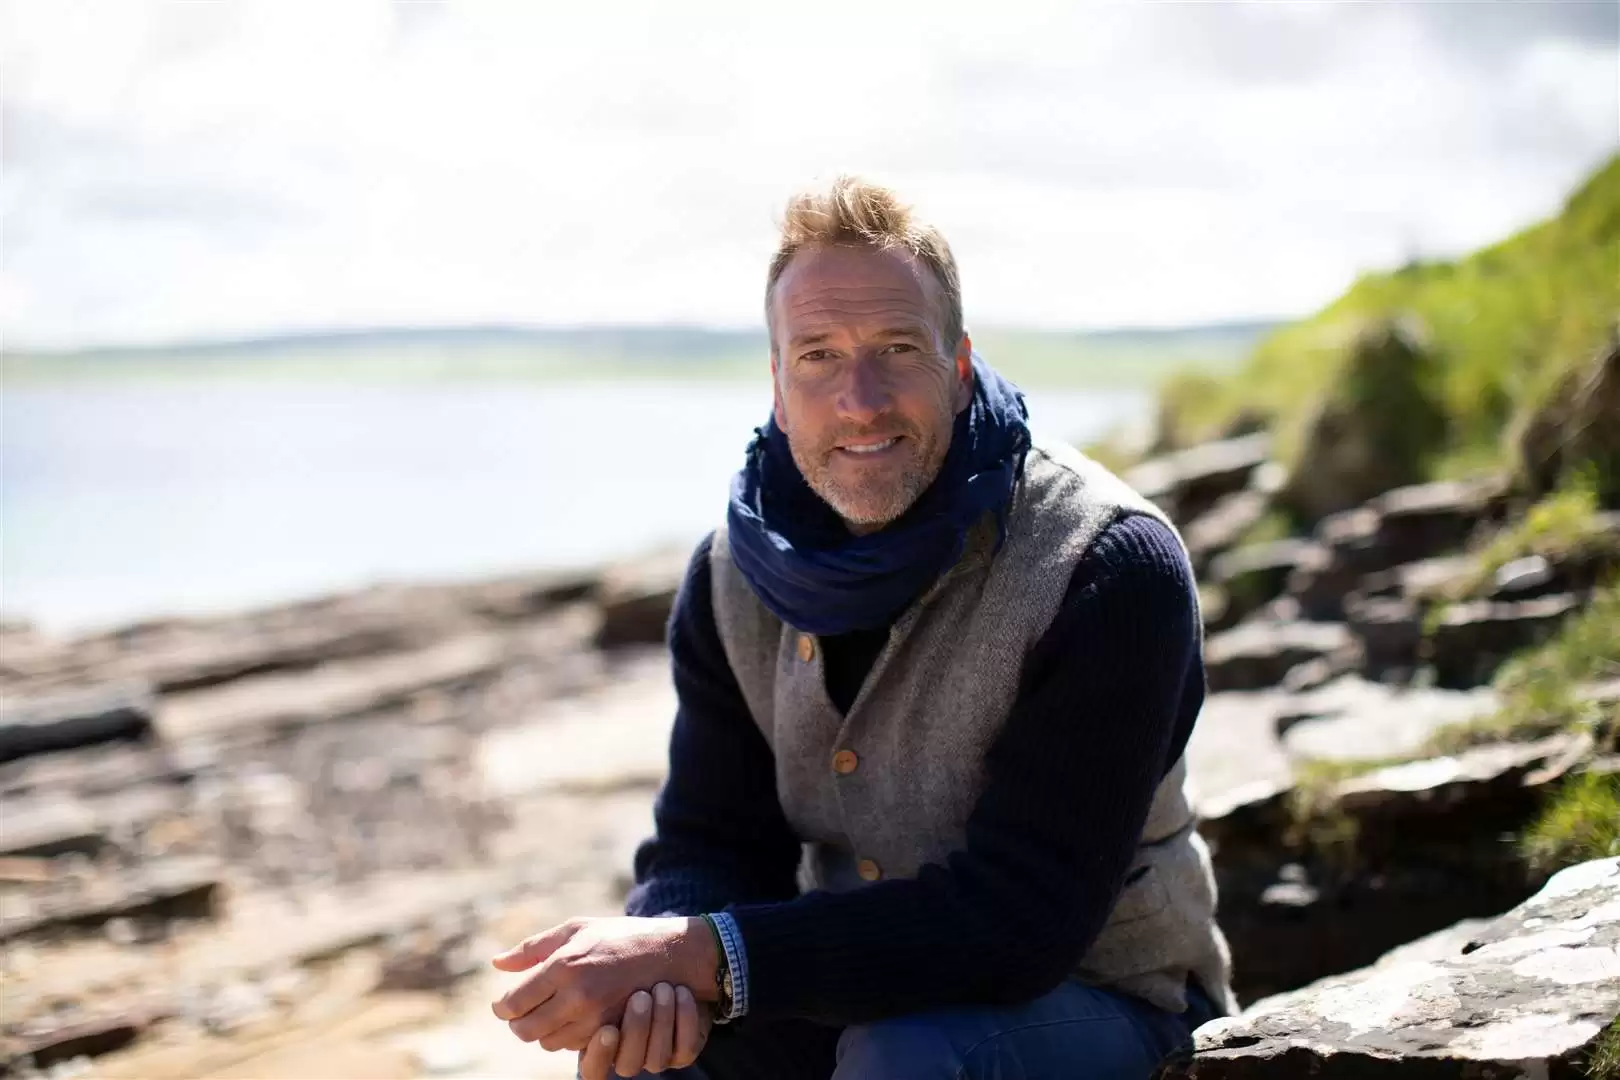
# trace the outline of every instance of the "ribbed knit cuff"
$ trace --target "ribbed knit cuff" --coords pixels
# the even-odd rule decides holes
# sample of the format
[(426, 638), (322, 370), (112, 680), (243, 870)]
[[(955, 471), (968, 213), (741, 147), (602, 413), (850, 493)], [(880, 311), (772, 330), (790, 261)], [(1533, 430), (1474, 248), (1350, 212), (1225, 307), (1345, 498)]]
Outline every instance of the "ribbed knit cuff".
[(747, 1014), (749, 1004), (747, 955), (740, 931), (733, 917), (728, 912), (718, 912), (710, 916), (720, 936), (721, 944), (732, 980), (732, 1007), (729, 1013), (718, 1019), (728, 1022), (739, 1018)]

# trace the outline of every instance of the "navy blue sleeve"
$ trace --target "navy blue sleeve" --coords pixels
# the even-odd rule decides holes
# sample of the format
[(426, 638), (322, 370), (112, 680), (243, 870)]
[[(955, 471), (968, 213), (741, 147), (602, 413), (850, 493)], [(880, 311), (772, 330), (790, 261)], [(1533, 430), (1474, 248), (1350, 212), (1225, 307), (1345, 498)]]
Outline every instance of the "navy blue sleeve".
[(1172, 531), (1152, 518), (1134, 516), (1113, 523), (1077, 567), (1057, 617), (1027, 659), (1014, 708), (987, 757), (987, 785), (967, 822), (965, 848), (909, 879), (885, 880), (843, 895), (817, 892), (769, 904), (729, 897), (748, 957), (752, 1017), (799, 1016), (842, 1025), (949, 1005), (1021, 1002), (1046, 993), (1066, 977), (1107, 921), (1140, 837), (1155, 789), (1186, 743), (1204, 693), (1192, 572)]
[(718, 912), (728, 904), (778, 901), (795, 897), (800, 845), (782, 813), (775, 786), (774, 756), (750, 713), (725, 656), (713, 618), (710, 564), (711, 534), (697, 546), (674, 604), (668, 629), (677, 706), (670, 747), (668, 776), (654, 806), (655, 836), (640, 846), (635, 857), (635, 884), (626, 901), (626, 913), (645, 916)]

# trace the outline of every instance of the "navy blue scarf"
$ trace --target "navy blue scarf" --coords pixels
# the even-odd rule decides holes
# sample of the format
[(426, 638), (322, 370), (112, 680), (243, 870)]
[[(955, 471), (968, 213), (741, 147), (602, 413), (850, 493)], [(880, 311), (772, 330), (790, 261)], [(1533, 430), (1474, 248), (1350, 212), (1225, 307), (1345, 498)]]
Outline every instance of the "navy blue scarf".
[(1030, 444), (1023, 393), (974, 354), (975, 385), (970, 405), (956, 416), (947, 455), (934, 481), (900, 519), (879, 531), (862, 536), (853, 536), (833, 509), (811, 490), (793, 459), (787, 439), (773, 418), (755, 433), (744, 466), (733, 480), (728, 517), (729, 542), (735, 563), (766, 607), (791, 627), (814, 634), (831, 635), (886, 626), (961, 557), (968, 530), (987, 511), (995, 513), (1004, 532), (1006, 509)]

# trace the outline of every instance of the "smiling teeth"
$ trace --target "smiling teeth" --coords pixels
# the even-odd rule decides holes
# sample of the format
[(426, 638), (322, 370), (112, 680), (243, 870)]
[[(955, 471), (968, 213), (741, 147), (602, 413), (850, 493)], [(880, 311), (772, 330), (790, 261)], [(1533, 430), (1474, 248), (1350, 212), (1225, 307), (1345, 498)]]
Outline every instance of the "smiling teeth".
[(875, 453), (889, 448), (897, 442), (897, 437), (892, 437), (884, 442), (865, 446), (846, 446), (842, 448), (851, 453), (862, 454)]

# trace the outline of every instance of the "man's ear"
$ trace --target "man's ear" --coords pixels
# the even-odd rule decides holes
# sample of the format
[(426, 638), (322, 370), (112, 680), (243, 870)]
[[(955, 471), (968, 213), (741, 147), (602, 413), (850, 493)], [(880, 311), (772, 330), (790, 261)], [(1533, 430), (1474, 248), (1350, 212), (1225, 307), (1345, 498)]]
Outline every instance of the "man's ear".
[(773, 347), (771, 351), (770, 366), (773, 390), (773, 414), (777, 427), (786, 431), (786, 421), (779, 374), (779, 356), (777, 350)]
[(955, 358), (957, 381), (957, 389), (955, 407), (956, 412), (960, 412), (968, 406), (972, 399), (974, 383), (974, 376), (972, 368), (972, 345), (971, 338), (965, 331), (959, 343)]

